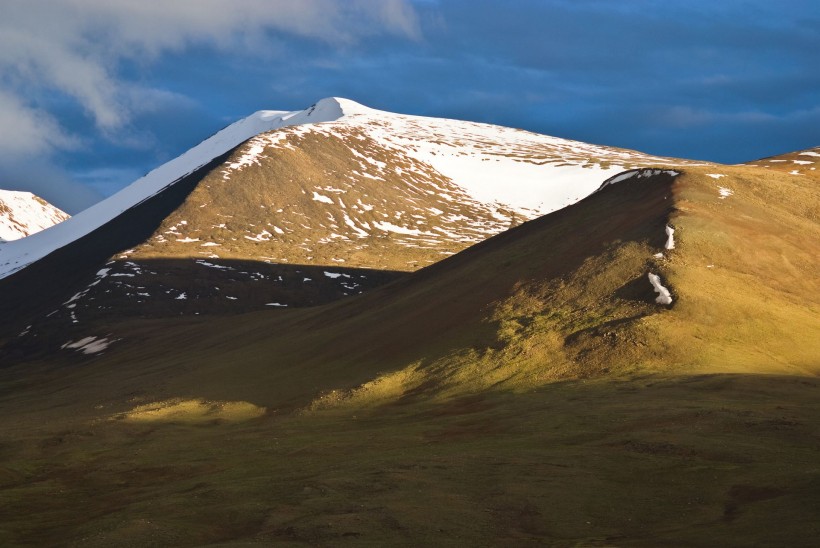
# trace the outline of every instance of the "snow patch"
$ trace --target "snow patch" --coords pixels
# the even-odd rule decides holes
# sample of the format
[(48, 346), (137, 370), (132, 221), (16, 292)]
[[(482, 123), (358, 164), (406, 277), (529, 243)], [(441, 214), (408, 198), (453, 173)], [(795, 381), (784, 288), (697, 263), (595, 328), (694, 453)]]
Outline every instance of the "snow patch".
[(708, 176), (715, 179), (719, 179), (726, 176), (727, 175), (721, 174), (707, 174), (707, 176)]
[(675, 230), (670, 226), (666, 224), (665, 231), (667, 236), (667, 240), (665, 244), (665, 249), (670, 250), (675, 248), (674, 239), (674, 234)]
[(333, 205), (334, 203), (332, 199), (326, 196), (320, 194), (315, 191), (313, 191), (313, 200), (316, 201)]
[(718, 187), (719, 195), (720, 195), (720, 199), (724, 199), (733, 195), (733, 191), (731, 189), (724, 187)]
[(656, 303), (661, 304), (668, 305), (672, 304), (672, 298), (670, 293), (668, 289), (661, 284), (660, 276), (656, 275), (652, 273), (648, 273), (648, 277), (650, 282), (654, 288), (655, 292), (659, 294), (656, 298)]
[(117, 340), (110, 340), (106, 337), (102, 338), (98, 338), (95, 336), (90, 336), (81, 339), (75, 342), (70, 341), (61, 346), (61, 349), (70, 349), (82, 352), (82, 353), (87, 355), (101, 352), (110, 346), (110, 345)]

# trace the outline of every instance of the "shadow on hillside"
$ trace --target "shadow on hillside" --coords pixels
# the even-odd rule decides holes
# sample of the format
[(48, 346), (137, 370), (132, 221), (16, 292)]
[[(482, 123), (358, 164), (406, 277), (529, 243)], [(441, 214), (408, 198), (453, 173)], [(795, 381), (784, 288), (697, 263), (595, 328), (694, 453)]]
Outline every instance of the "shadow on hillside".
[(295, 265), (246, 260), (200, 259), (182, 259), (119, 260), (106, 265), (106, 275), (87, 274), (69, 288), (52, 287), (51, 299), (42, 301), (48, 305), (36, 314), (20, 312), (16, 329), (0, 351), (0, 363), (7, 365), (52, 354), (69, 341), (82, 339), (91, 332), (118, 331), (121, 324), (134, 319), (162, 321), (194, 316), (215, 317), (265, 310), (279, 310), (319, 306), (338, 300), (353, 297), (410, 275), (406, 272), (333, 266)]
[[(143, 242), (152, 235), (166, 217), (179, 207), (205, 176), (222, 164), (230, 154), (231, 150), (192, 173), (177, 180), (158, 193), (133, 207), (93, 231), (0, 281), (0, 324), (15, 330), (38, 315), (49, 312), (62, 297), (70, 298), (72, 290), (81, 290), (85, 279), (104, 265), (108, 258)], [(9, 335), (3, 328), (0, 332), (0, 340)]]

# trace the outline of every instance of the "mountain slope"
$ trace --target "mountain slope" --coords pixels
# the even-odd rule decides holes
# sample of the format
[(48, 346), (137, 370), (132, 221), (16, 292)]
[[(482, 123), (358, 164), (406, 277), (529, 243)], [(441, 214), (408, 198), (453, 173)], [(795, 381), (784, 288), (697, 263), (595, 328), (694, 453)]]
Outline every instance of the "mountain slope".
[[(239, 312), (274, 306), (305, 306), (356, 294), (452, 254), (521, 222), (573, 202), (592, 192), (606, 176), (629, 166), (693, 163), (581, 143), (483, 124), (400, 115), (373, 110), (343, 99), (330, 98), (297, 113), (261, 112), (233, 125), (65, 225), (18, 246), (0, 249), (0, 260), (8, 272), (35, 263), (0, 282), (0, 292), (12, 296), (1, 305), (0, 314), (19, 319), (6, 336), (27, 332), (32, 338), (44, 330), (71, 331), (78, 323), (106, 320), (109, 311), (138, 316)], [(49, 279), (55, 271), (69, 269), (58, 281)]]
[(23, 192), (0, 190), (0, 243), (20, 239), (50, 227), (68, 219), (69, 215), (40, 198), (28, 192)]
[[(7, 544), (277, 544), (480, 544), (692, 546), (804, 545), (817, 534), (818, 474), (818, 308), (818, 199), (813, 179), (754, 167), (707, 166), (625, 172), (579, 203), (504, 232), (440, 262), (361, 295), (319, 307), (264, 311), (230, 316), (113, 320), (81, 335), (62, 334), (63, 350), (0, 372), (0, 429), (5, 444), (0, 480), (0, 538)], [(660, 303), (649, 273), (670, 292), (671, 304)], [(94, 348), (122, 339), (99, 354)]]
[[(76, 333), (52, 334), (51, 345), (64, 347), (83, 338), (121, 340), (94, 363), (93, 371), (113, 387), (121, 370), (135, 367), (164, 387), (162, 393), (189, 393), (189, 385), (209, 399), (254, 401), (267, 406), (289, 406), (326, 390), (370, 386), (353, 398), (365, 398), (377, 386), (388, 399), (433, 393), (456, 394), (495, 387), (526, 388), (562, 379), (615, 374), (717, 372), (816, 374), (820, 324), (817, 312), (818, 203), (811, 181), (773, 172), (761, 174), (754, 168), (724, 166), (720, 186), (708, 168), (688, 168), (680, 175), (658, 170), (643, 170), (621, 176), (578, 204), (515, 228), (403, 279), (352, 300), (322, 308), (262, 313), (179, 323), (179, 329), (164, 321), (80, 326)], [(649, 273), (671, 292), (672, 306), (660, 303)], [(59, 352), (65, 359), (90, 359), (74, 347)], [(668, 249), (667, 225), (673, 228), (674, 249)]]
[(820, 173), (817, 169), (820, 164), (820, 147), (813, 147), (813, 148), (797, 151), (781, 155), (769, 157), (746, 163), (747, 165), (788, 172), (791, 176), (803, 176), (820, 177)]

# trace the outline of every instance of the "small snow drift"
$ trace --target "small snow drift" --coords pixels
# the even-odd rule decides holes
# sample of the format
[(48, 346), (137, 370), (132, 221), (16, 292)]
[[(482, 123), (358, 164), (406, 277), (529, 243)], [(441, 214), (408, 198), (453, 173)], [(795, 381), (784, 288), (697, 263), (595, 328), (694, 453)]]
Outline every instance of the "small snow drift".
[(675, 248), (674, 238), (674, 234), (675, 230), (670, 226), (666, 224), (665, 231), (667, 236), (667, 240), (664, 247), (668, 250), (671, 250)]
[(656, 301), (658, 304), (671, 305), (673, 300), (669, 290), (661, 284), (660, 276), (656, 275), (652, 273), (648, 273), (649, 280), (658, 296), (656, 297)]
[(69, 349), (77, 351), (87, 355), (99, 353), (108, 348), (115, 340), (109, 340), (107, 337), (99, 338), (95, 336), (89, 336), (76, 341), (70, 341), (61, 346), (61, 349)]

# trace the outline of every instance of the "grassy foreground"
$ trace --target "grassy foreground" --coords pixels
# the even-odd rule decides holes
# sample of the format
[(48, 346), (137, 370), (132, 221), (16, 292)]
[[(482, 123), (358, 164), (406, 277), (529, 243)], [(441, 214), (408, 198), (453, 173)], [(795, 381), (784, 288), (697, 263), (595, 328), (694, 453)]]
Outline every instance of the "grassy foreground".
[(282, 545), (440, 545), (444, 544), (594, 546), (810, 546), (820, 532), (816, 510), (820, 505), (820, 393), (816, 379), (738, 375), (706, 375), (560, 383), (520, 394), (497, 392), (368, 410), (355, 408), (281, 416), (237, 402), (220, 405), (175, 402), (176, 411), (149, 417), (95, 410), (96, 418), (65, 418), (44, 424), (38, 414), (2, 427), (3, 463), (0, 473), (0, 544), (104, 546)]

